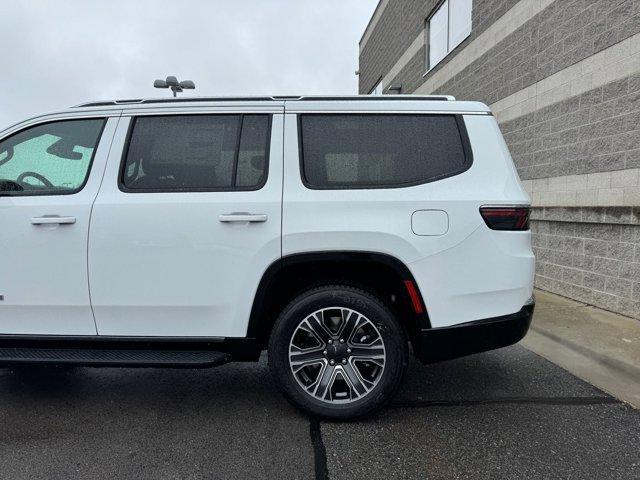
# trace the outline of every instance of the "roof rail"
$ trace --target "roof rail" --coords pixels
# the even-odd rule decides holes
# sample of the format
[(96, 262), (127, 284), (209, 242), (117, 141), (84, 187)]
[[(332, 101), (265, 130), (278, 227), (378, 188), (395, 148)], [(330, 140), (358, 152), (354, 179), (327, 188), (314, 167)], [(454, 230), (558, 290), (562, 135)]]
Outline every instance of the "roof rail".
[(455, 97), (448, 95), (411, 95), (390, 95), (384, 94), (386, 95), (368, 95), (324, 96), (305, 96), (299, 97), (299, 100), (310, 101), (328, 101), (332, 100), (353, 101), (377, 101), (381, 100), (396, 101), (414, 101), (418, 100), (441, 101), (455, 101)]
[(272, 97), (180, 97), (178, 98), (144, 99), (124, 100), (101, 101), (95, 102), (90, 102), (77, 105), (71, 108), (106, 106), (110, 106), (134, 104), (174, 103), (199, 102), (249, 101), (271, 101), (275, 99)]
[(187, 97), (171, 98), (149, 99), (130, 99), (90, 102), (77, 105), (71, 108), (114, 106), (120, 105), (145, 104), (184, 103), (205, 102), (227, 102), (250, 101), (377, 101), (381, 100), (390, 101), (411, 101), (420, 100), (443, 101), (454, 101), (455, 97), (448, 95), (365, 95), (323, 96), (320, 95), (316, 96), (259, 96), (233, 97), (229, 96), (213, 97)]

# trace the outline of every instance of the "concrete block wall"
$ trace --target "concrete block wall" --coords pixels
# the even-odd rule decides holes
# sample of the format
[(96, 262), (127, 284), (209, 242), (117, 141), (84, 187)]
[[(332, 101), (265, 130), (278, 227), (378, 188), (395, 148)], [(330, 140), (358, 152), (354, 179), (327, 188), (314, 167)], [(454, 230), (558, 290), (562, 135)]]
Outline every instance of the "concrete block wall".
[(640, 168), (640, 73), (639, 73), (552, 104), (511, 120), (501, 122), (501, 127), (522, 180), (615, 171)]
[(522, 181), (524, 187), (529, 194), (535, 206), (546, 206), (563, 205), (569, 207), (588, 206), (592, 207), (613, 206), (632, 206), (640, 204), (640, 169), (634, 169), (622, 170), (581, 175), (572, 175), (548, 178), (542, 178)]
[(537, 287), (589, 304), (596, 305), (611, 311), (637, 318), (640, 311), (640, 208), (627, 207), (597, 208), (570, 208), (545, 207), (534, 209), (532, 217), (532, 243), (537, 262), (535, 279)]
[[(423, 44), (426, 18), (442, 0), (380, 0), (376, 10), (360, 42), (359, 62), (361, 67), (359, 79), (359, 93), (365, 94), (371, 91), (382, 77), (386, 76), (400, 58), (414, 42)], [(484, 0), (473, 7), (472, 18), (474, 26), (470, 37), (455, 50), (462, 50), (471, 40), (475, 38), (512, 7), (519, 0)], [(399, 77), (399, 81), (408, 81), (415, 84), (422, 81), (422, 76), (425, 71), (425, 52), (423, 48), (422, 52), (413, 52), (409, 60), (420, 65), (411, 75)], [(391, 78), (384, 82), (385, 89), (391, 84)], [(442, 66), (449, 61), (449, 56), (441, 62)]]
[(565, 0), (473, 1), (472, 34), (431, 71), (425, 72), (425, 21), (438, 3), (430, 0), (382, 0), (360, 46), (360, 93), (367, 93), (382, 77), (384, 86), (402, 83), (404, 93), (451, 94), (460, 99), (480, 100), (490, 105), (502, 129), (521, 178), (534, 206), (532, 225), (534, 248), (537, 258), (537, 287), (636, 318), (640, 318), (640, 218), (640, 0)]
[[(492, 104), (606, 49), (640, 32), (640, 3), (635, 0), (556, 0), (519, 26), (517, 22), (524, 18), (515, 16), (508, 26), (517, 28), (484, 54), (470, 63), (461, 71), (436, 88), (466, 99), (471, 98)], [(522, 5), (542, 5), (537, 2), (526, 1)], [(535, 13), (536, 9), (528, 12)]]

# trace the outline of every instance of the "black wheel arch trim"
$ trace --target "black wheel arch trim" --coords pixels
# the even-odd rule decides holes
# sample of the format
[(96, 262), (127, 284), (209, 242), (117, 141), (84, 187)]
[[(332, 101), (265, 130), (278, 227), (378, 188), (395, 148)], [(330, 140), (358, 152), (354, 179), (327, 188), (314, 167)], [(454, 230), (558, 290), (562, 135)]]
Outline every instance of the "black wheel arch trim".
[(272, 263), (264, 272), (255, 293), (246, 335), (252, 338), (260, 338), (261, 306), (265, 304), (274, 282), (283, 269), (290, 266), (307, 263), (334, 262), (344, 262), (367, 261), (384, 265), (394, 270), (402, 280), (409, 280), (413, 282), (416, 288), (419, 299), (423, 307), (423, 313), (415, 315), (419, 318), (420, 328), (432, 328), (428, 314), (428, 309), (421, 292), (419, 286), (410, 270), (402, 261), (395, 257), (384, 253), (364, 251), (335, 250), (297, 253), (284, 256)]

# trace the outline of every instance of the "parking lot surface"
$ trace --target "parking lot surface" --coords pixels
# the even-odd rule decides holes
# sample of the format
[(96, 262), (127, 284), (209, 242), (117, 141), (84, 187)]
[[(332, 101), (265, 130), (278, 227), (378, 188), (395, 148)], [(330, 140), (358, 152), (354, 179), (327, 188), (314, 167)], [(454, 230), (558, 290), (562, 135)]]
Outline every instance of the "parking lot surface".
[(0, 478), (13, 479), (135, 478), (140, 479), (234, 479), (257, 478), (300, 479), (314, 478), (351, 479), (563, 478), (640, 479), (640, 412), (575, 377), (564, 370), (520, 346), (516, 346), (427, 367), (412, 361), (403, 389), (391, 407), (369, 420), (345, 423), (331, 423), (308, 418), (289, 405), (276, 390), (264, 359), (258, 364), (229, 364), (212, 370), (58, 369), (26, 368), (0, 370)]

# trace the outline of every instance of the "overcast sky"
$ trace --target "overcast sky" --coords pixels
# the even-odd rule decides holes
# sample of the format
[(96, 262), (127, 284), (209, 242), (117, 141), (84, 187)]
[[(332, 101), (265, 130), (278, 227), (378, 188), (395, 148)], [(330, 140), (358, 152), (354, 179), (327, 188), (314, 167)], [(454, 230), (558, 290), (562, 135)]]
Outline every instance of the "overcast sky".
[(0, 49), (3, 69), (0, 75), (0, 130), (30, 115), (66, 107), (86, 101), (105, 99), (168, 96), (171, 92), (152, 88), (153, 79), (176, 75), (180, 80), (191, 79), (198, 88), (183, 95), (319, 94), (357, 94), (357, 78), (354, 73), (357, 68), (358, 42), (377, 2), (372, 0), (178, 0), (171, 2), (156, 0), (15, 0), (0, 0)]

